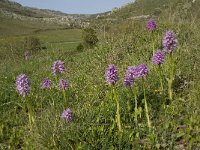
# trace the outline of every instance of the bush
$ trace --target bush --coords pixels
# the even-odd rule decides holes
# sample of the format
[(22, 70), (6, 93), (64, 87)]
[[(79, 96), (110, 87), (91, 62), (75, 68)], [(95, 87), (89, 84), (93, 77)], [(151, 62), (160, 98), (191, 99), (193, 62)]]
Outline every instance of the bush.
[(85, 48), (90, 48), (94, 47), (97, 43), (98, 42), (98, 38), (97, 38), (95, 30), (91, 28), (86, 28), (84, 29), (83, 30), (83, 34), (82, 32), (83, 40), (83, 44)]
[(84, 49), (84, 47), (82, 43), (79, 43), (76, 48), (76, 49), (78, 52), (82, 52)]
[(26, 37), (24, 40), (24, 50), (26, 51), (30, 51), (35, 52), (39, 50), (41, 50), (41, 44), (38, 38), (34, 37)]

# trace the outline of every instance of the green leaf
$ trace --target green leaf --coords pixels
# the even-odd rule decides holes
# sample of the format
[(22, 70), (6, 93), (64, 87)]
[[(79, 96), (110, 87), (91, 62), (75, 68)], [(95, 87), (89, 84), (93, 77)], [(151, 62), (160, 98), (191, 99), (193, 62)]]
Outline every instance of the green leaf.
[(176, 137), (177, 139), (185, 135), (185, 133), (183, 132), (181, 132), (177, 134)]

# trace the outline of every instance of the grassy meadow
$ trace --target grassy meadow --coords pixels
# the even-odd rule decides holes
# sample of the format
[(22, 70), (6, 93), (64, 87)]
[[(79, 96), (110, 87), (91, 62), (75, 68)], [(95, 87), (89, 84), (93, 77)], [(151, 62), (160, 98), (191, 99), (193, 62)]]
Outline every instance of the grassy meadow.
[[(200, 62), (200, 37), (199, 22), (195, 18), (191, 18), (193, 23), (182, 20), (172, 20), (173, 16), (166, 18), (155, 17), (157, 24), (157, 28), (153, 31), (146, 30), (146, 23), (149, 19), (135, 20), (126, 20), (117, 24), (111, 25), (103, 37), (102, 32), (97, 32), (99, 42), (95, 47), (78, 51), (76, 47), (82, 40), (81, 29), (72, 29), (44, 30), (42, 31), (17, 34), (1, 35), (0, 40), (0, 111), (1, 115), (0, 120), (0, 149), (25, 149), (30, 150), (35, 149), (39, 150), (52, 149), (130, 149), (188, 150), (192, 149), (196, 150), (200, 149), (200, 68), (199, 70)], [(166, 54), (164, 63), (160, 68), (152, 63), (152, 54), (158, 49), (162, 49), (162, 40), (167, 29), (175, 32), (178, 41), (177, 48), (172, 55)], [(130, 89), (123, 86), (124, 77), (128, 66), (137, 66), (140, 64), (146, 64), (148, 68), (149, 72), (145, 79), (141, 78), (135, 79), (134, 84)], [(24, 60), (23, 56), (25, 51), (22, 43), (26, 36), (32, 36), (37, 37), (45, 48), (34, 52), (30, 52), (30, 56), (28, 60)], [(23, 73), (27, 75), (30, 81), (31, 90), (26, 97), (22, 97), (17, 93), (15, 85), (16, 77)], [(119, 75), (119, 80), (114, 87), (114, 93), (112, 87), (106, 83), (105, 76), (105, 72), (109, 64), (115, 64)], [(57, 60), (63, 61), (66, 69), (64, 73), (56, 76), (52, 74), (52, 63)], [(72, 122), (68, 122), (61, 118), (61, 113), (67, 108), (72, 109)], [(63, 92), (57, 88), (59, 79), (66, 79), (69, 83), (69, 89)], [(44, 78), (52, 79), (52, 88), (45, 90), (41, 88), (41, 83)], [(116, 119), (116, 112), (117, 106), (115, 100), (118, 99), (120, 112), (122, 132), (118, 130), (118, 125), (119, 120)], [(173, 69), (172, 84), (173, 98), (169, 100), (168, 91), (169, 93), (168, 84)], [(151, 128), (148, 127), (146, 116), (145, 100), (147, 101), (148, 113), (151, 124)], [(160, 78), (159, 73), (160, 69), (163, 87), (162, 91), (160, 87)], [(28, 116), (31, 112), (34, 121), (31, 124)], [(137, 109), (135, 109), (136, 104), (135, 95), (137, 100)], [(29, 103), (29, 108), (25, 106)]]

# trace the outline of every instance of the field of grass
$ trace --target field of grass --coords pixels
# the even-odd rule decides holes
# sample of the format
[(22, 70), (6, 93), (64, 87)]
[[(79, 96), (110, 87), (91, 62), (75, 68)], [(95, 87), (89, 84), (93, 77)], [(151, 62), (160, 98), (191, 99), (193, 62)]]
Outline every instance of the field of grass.
[(13, 59), (13, 57), (22, 57), (24, 52), (26, 51), (23, 47), (23, 42), (26, 37), (30, 37), (31, 36), (35, 37), (39, 39), (43, 47), (45, 47), (48, 49), (53, 49), (57, 50), (61, 49), (65, 51), (71, 51), (75, 49), (79, 42), (80, 44), (81, 40), (81, 30), (79, 29), (65, 29), (67, 30), (62, 29), (59, 29), (55, 30), (50, 30), (42, 31), (35, 33), (23, 35), (4, 36), (0, 36), (0, 44), (1, 49), (0, 54), (1, 54), (1, 58), (0, 62), (2, 62), (6, 63), (10, 61), (10, 59)]
[[(181, 21), (172, 20), (170, 14), (168, 18), (162, 19), (156, 18), (157, 26), (156, 30), (151, 32), (146, 29), (146, 24), (147, 20), (137, 21), (126, 21), (110, 26), (104, 39), (99, 32), (99, 43), (94, 48), (81, 51), (76, 51), (76, 46), (82, 41), (81, 36), (81, 30), (76, 29), (66, 30), (50, 30), (37, 32), (26, 35), (1, 36), (0, 47), (0, 111), (1, 115), (0, 120), (0, 149), (82, 149), (162, 149), (185, 150), (190, 149), (199, 150), (200, 148), (200, 76), (200, 50), (200, 35), (199, 24)], [(176, 37), (178, 41), (177, 48), (172, 55), (166, 54), (164, 64), (160, 67), (153, 65), (151, 60), (154, 51), (158, 49), (162, 49), (162, 41), (164, 34), (168, 30), (172, 30), (176, 33)], [(130, 66), (137, 66), (140, 64), (146, 64), (149, 72), (145, 79), (141, 78), (135, 79), (134, 84), (131, 88), (124, 87), (123, 83), (126, 70)], [(30, 53), (30, 58), (25, 61), (23, 57), (24, 51), (21, 43), (26, 36), (36, 36), (46, 48), (36, 52)], [(17, 76), (21, 74), (26, 74), (30, 81), (30, 91), (26, 97), (20, 96), (16, 89), (15, 81)], [(109, 64), (115, 64), (118, 71), (119, 81), (113, 86), (106, 83), (105, 72)], [(55, 76), (52, 72), (52, 65), (56, 60), (60, 60), (64, 62), (65, 72)], [(62, 112), (69, 107), (72, 112), (72, 121), (68, 122), (61, 117)], [(69, 83), (69, 88), (65, 91), (58, 89), (58, 83), (60, 79), (66, 79)], [(41, 82), (46, 78), (52, 80), (52, 84), (51, 89), (41, 89)], [(168, 84), (172, 77), (172, 82), (173, 98), (170, 100)], [(148, 126), (147, 116), (149, 116), (152, 127)], [(162, 77), (163, 91), (161, 87), (160, 77)], [(119, 131), (119, 122), (121, 123), (121, 131)], [(147, 102), (148, 114), (146, 111), (146, 101)], [(119, 121), (116, 114), (121, 117)], [(161, 75), (158, 74), (161, 69)], [(115, 111), (119, 109), (119, 113)], [(194, 20), (191, 22), (198, 22)]]
[(24, 35), (31, 34), (39, 30), (43, 31), (44, 30), (51, 29), (55, 29), (63, 28), (65, 27), (51, 24), (39, 23), (35, 21), (35, 22), (17, 20), (15, 19), (7, 18), (1, 14), (0, 15), (0, 21), (1, 19), (0, 28), (0, 34), (1, 38), (3, 35), (4, 37), (16, 35)]
[(25, 35), (21, 34), (9, 36), (0, 36), (1, 39), (0, 40), (1, 45), (7, 45), (13, 41), (17, 42), (21, 42), (23, 41), (25, 37), (32, 36), (36, 37), (36, 38), (40, 39), (40, 40), (42, 44), (64, 43), (77, 42), (81, 42), (81, 30), (79, 29), (59, 29), (55, 30), (51, 29), (49, 30), (39, 31), (35, 33), (30, 33)]
[[(1, 120), (0, 133), (1, 149), (22, 149), (20, 148), (35, 149), (112, 149), (118, 148), (125, 149), (131, 149), (134, 147), (137, 149), (199, 149), (199, 115), (200, 111), (199, 106), (199, 66), (198, 44), (199, 36), (196, 31), (197, 26), (192, 26), (192, 29), (187, 26), (168, 23), (167, 28), (162, 22), (158, 22), (158, 28), (153, 34), (146, 31), (145, 24), (141, 25), (136, 23), (129, 26), (131, 31), (126, 33), (119, 30), (116, 34), (109, 33), (106, 39), (102, 39), (98, 46), (93, 49), (80, 52), (75, 51), (75, 44), (60, 45), (56, 43), (52, 43), (47, 49), (31, 55), (29, 60), (25, 61), (22, 56), (16, 55), (15, 50), (8, 51), (6, 62), (1, 65), (1, 87), (0, 91), (1, 99)], [(173, 92), (174, 96), (173, 101), (167, 103), (163, 106), (161, 102), (162, 98), (159, 89), (160, 86), (156, 67), (151, 64), (152, 46), (152, 40), (155, 48), (159, 48), (164, 32), (169, 28), (176, 31), (179, 43), (178, 48), (173, 55), (176, 66), (176, 70), (175, 79), (173, 85)], [(146, 79), (146, 92), (150, 118), (152, 122), (152, 128), (149, 132), (145, 116), (143, 96), (142, 81), (136, 80), (134, 88), (137, 84), (138, 92), (138, 107), (142, 110), (140, 118), (138, 115), (138, 125), (135, 124), (133, 114), (134, 101), (131, 92), (122, 85), (125, 72), (128, 66), (133, 65), (135, 66), (141, 63), (146, 63), (150, 71)], [(114, 63), (118, 68), (120, 80), (117, 84), (117, 89), (120, 105), (122, 126), (123, 132), (119, 134), (115, 119), (115, 104), (112, 98), (111, 90), (105, 81), (105, 70), (110, 63)], [(81, 40), (77, 30), (72, 31), (53, 31), (38, 34), (43, 42), (54, 42)], [(63, 93), (56, 88), (58, 80), (53, 76), (51, 67), (54, 60), (61, 60), (65, 62), (66, 72), (57, 78), (63, 78), (68, 80), (70, 87), (66, 92), (67, 101), (63, 96)], [(31, 93), (24, 99), (15, 91), (15, 84), (16, 76), (24, 72), (29, 78), (31, 82)], [(169, 75), (170, 64), (167, 60), (163, 67), (164, 77), (164, 87), (165, 99), (168, 100), (167, 83), (166, 79)], [(65, 108), (70, 108), (73, 113), (73, 119), (72, 123), (68, 123), (59, 117)], [(25, 101), (29, 101), (33, 110), (34, 123), (31, 130), (25, 105)], [(41, 81), (45, 78), (50, 78), (53, 82), (53, 86), (51, 90), (41, 90)], [(130, 100), (130, 109), (129, 111), (127, 103)], [(67, 36), (68, 32), (72, 36)], [(186, 38), (190, 34), (190, 39)]]

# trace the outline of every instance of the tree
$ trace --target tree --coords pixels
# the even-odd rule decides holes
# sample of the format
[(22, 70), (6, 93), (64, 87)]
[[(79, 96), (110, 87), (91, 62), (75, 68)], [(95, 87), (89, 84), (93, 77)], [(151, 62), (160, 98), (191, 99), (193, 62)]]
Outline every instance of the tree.
[(83, 44), (85, 48), (90, 48), (94, 47), (97, 43), (98, 42), (98, 38), (97, 38), (95, 30), (91, 28), (87, 28), (83, 29), (82, 35), (83, 37)]

